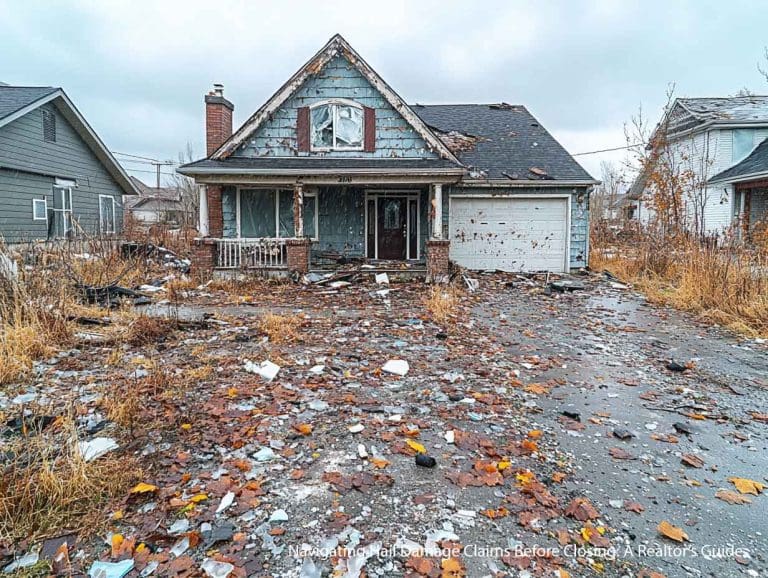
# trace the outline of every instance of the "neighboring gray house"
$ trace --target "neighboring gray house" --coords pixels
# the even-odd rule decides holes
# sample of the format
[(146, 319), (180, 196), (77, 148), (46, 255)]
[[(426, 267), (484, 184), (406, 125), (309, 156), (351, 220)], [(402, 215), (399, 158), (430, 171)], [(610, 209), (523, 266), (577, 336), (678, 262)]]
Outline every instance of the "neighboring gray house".
[(0, 84), (0, 216), (0, 236), (8, 243), (76, 237), (80, 231), (90, 235), (119, 233), (122, 229), (122, 195), (137, 195), (137, 190), (125, 172), (61, 88), (47, 87), (23, 87)]
[(318, 267), (333, 259), (365, 259), (381, 267), (426, 269), (428, 279), (445, 275), (449, 260), (471, 269), (518, 271), (566, 271), (588, 265), (589, 190), (596, 182), (523, 106), (505, 104), (409, 105), (337, 34), (232, 134), (232, 106), (218, 84), (206, 97), (207, 158), (178, 168), (179, 173), (193, 177), (201, 187), (198, 263), (217, 268), (272, 267), (298, 271)]
[[(749, 95), (717, 98), (677, 98), (655, 130), (666, 130), (666, 140), (670, 154), (665, 158), (680, 173), (690, 172), (699, 186), (687, 193), (684, 199), (688, 228), (693, 229), (697, 226), (705, 234), (719, 234), (735, 225), (748, 236), (756, 224), (768, 220), (768, 96)], [(629, 191), (634, 215), (643, 225), (654, 221), (655, 216), (649, 201), (653, 194), (646, 175), (640, 173)]]
[(190, 215), (185, 215), (186, 209), (182, 200), (181, 190), (177, 187), (150, 187), (135, 177), (131, 177), (132, 182), (139, 192), (139, 196), (128, 196), (123, 199), (125, 214), (132, 216), (137, 224), (149, 226), (157, 224), (163, 224), (177, 226), (190, 222)]

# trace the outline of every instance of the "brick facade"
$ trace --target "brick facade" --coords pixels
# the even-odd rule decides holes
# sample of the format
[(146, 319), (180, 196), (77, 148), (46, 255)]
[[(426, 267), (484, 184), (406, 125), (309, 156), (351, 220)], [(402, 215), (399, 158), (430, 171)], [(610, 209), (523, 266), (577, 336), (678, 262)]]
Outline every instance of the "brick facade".
[(216, 245), (214, 241), (210, 239), (195, 239), (192, 248), (192, 268), (193, 272), (211, 272), (216, 266)]
[(311, 241), (308, 239), (286, 239), (286, 256), (288, 269), (290, 272), (305, 273), (309, 272), (310, 256), (310, 251)]
[(447, 277), (449, 273), (449, 258), (450, 240), (436, 240), (432, 239), (426, 241), (427, 282), (431, 283), (444, 281)]
[(206, 112), (206, 140), (207, 156), (209, 156), (223, 144), (232, 134), (232, 117), (234, 105), (223, 97), (223, 91), (219, 88), (215, 87), (213, 91), (205, 96)]
[(208, 235), (213, 238), (221, 238), (223, 235), (223, 219), (222, 196), (222, 186), (207, 186), (208, 217)]

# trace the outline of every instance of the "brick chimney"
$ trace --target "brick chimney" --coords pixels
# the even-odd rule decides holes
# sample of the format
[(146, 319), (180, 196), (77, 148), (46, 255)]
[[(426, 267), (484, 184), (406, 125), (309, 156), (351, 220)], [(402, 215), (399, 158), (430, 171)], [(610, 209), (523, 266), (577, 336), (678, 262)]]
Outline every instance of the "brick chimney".
[(206, 136), (207, 156), (209, 156), (223, 144), (232, 134), (232, 114), (235, 106), (223, 96), (223, 84), (214, 84), (213, 89), (205, 96), (206, 112)]

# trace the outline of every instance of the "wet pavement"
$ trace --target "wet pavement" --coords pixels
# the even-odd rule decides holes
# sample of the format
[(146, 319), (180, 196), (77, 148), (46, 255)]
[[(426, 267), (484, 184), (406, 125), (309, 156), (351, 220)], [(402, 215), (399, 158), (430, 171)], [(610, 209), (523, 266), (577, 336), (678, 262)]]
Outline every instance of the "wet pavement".
[[(641, 297), (592, 277), (581, 292), (546, 295), (543, 282), (482, 274), (478, 291), (464, 294), (453, 322), (437, 325), (424, 307), (425, 285), (357, 283), (337, 290), (269, 284), (239, 294), (200, 289), (166, 312), (188, 319), (213, 314), (209, 328), (189, 329), (160, 344), (123, 348), (115, 370), (96, 362), (112, 352), (107, 347), (85, 346), (66, 359), (40, 365), (38, 383), (30, 389), (40, 407), (79, 405), (79, 414), (103, 420), (97, 398), (106, 382), (136, 388), (143, 396), (141, 427), (131, 435), (107, 421), (96, 435), (115, 437), (125, 455), (139, 460), (154, 491), (128, 495), (104, 516), (121, 511), (108, 530), (147, 547), (110, 552), (111, 533), (82, 540), (72, 558), (83, 572), (95, 561), (134, 560), (132, 575), (301, 576), (560, 576), (760, 576), (768, 569), (768, 495), (745, 495), (752, 503), (731, 504), (714, 496), (718, 490), (737, 490), (728, 477), (767, 481), (768, 354), (765, 346), (701, 325), (686, 315), (646, 305)], [(258, 323), (266, 312), (300, 316), (299, 340), (268, 340)], [(683, 530), (689, 539), (680, 542), (662, 536), (657, 528), (663, 521)], [(408, 361), (405, 376), (382, 370), (388, 360)], [(271, 382), (257, 373), (269, 370), (266, 359), (280, 368)], [(664, 367), (670, 359), (691, 366), (682, 373)]]

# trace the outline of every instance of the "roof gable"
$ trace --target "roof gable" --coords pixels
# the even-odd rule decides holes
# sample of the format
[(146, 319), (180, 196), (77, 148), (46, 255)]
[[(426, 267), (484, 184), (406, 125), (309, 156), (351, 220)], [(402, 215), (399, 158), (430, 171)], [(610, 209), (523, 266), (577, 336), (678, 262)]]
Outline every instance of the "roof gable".
[[(458, 159), (409, 107), (354, 50), (338, 33), (295, 74), (209, 158), (216, 160), (221, 160), (234, 155), (240, 148), (240, 154), (247, 152), (249, 140), (255, 139), (252, 155), (258, 156), (260, 150), (258, 138), (269, 138), (268, 130), (263, 128), (269, 122), (287, 113), (281, 110), (289, 99), (309, 99), (309, 93), (305, 91), (308, 83), (315, 82), (327, 67), (338, 67), (355, 71), (359, 79), (364, 79), (368, 86), (360, 86), (356, 88), (370, 90), (371, 97), (379, 96), (388, 107), (405, 121), (408, 129), (423, 142), (425, 153), (458, 163)], [(334, 94), (327, 94), (322, 96), (314, 95), (316, 101), (340, 96)], [(354, 156), (364, 156), (359, 152)], [(292, 157), (296, 154), (288, 151)], [(377, 132), (380, 125), (377, 121)]]
[(4, 102), (4, 107), (0, 104), (0, 128), (7, 125), (50, 102), (57, 109), (122, 189), (125, 194), (130, 195), (138, 194), (138, 190), (127, 174), (66, 94), (61, 88), (43, 87), (26, 87), (0, 86), (0, 103)]

